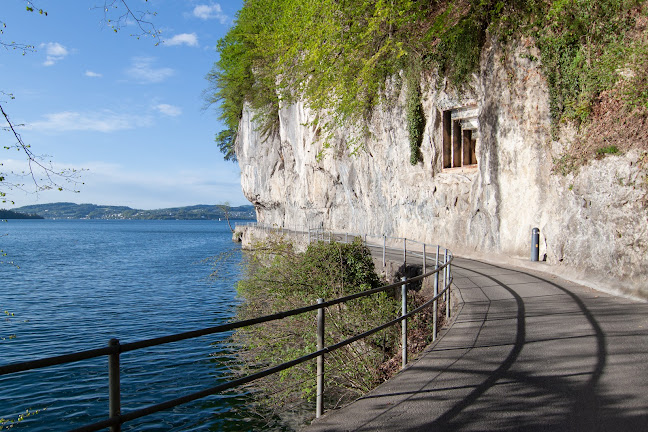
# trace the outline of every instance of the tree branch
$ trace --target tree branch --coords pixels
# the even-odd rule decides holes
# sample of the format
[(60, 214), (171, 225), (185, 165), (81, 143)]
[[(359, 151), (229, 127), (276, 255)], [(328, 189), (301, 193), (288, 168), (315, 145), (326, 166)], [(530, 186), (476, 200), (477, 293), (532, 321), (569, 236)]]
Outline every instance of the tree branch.
[[(4, 146), (5, 150), (15, 149), (24, 153), (27, 158), (27, 162), (29, 169), (29, 173), (18, 174), (11, 172), (15, 175), (30, 176), (36, 188), (36, 192), (53, 189), (58, 189), (59, 191), (68, 190), (79, 192), (78, 190), (67, 188), (64, 183), (75, 185), (79, 183), (77, 179), (81, 171), (74, 169), (55, 170), (50, 162), (44, 162), (44, 156), (34, 154), (29, 145), (25, 143), (17, 129), (21, 125), (17, 125), (13, 123), (0, 102), (0, 112), (4, 118), (7, 125), (2, 127), (3, 130), (11, 133), (16, 140), (14, 144)], [(0, 181), (8, 189), (16, 188), (21, 189), (23, 185), (6, 182), (6, 175), (0, 172)], [(3, 203), (7, 201), (6, 196), (6, 192), (0, 191), (0, 198)], [(13, 95), (2, 92), (0, 92), (13, 99)], [(38, 176), (37, 172), (41, 173), (42, 177)]]
[[(0, 46), (8, 50), (17, 50), (21, 51), (24, 56), (27, 52), (31, 52), (35, 51), (35, 46), (29, 44), (25, 44), (12, 41), (13, 42), (5, 42), (0, 39)], [(47, 16), (49, 14), (45, 11), (35, 6), (34, 5), (31, 0), (24, 0), (26, 7), (26, 12), (37, 12), (41, 15)], [(4, 35), (4, 31), (7, 27), (6, 23), (0, 20), (0, 35)]]
[[(74, 185), (79, 184), (78, 177), (82, 170), (71, 169), (55, 170), (51, 162), (45, 160), (45, 156), (37, 155), (32, 152), (29, 145), (25, 143), (17, 129), (18, 125), (13, 123), (2, 105), (4, 101), (0, 101), (0, 112), (6, 122), (6, 126), (0, 126), (1, 130), (11, 133), (15, 139), (15, 144), (3, 146), (5, 150), (15, 149), (23, 153), (27, 157), (28, 172), (17, 173), (9, 172), (15, 176), (29, 176), (36, 187), (36, 192), (52, 189), (78, 191), (74, 189)], [(133, 11), (126, 0), (104, 0), (103, 4), (104, 18), (104, 23), (116, 32), (133, 22), (138, 26), (140, 33), (131, 35), (136, 37), (147, 36), (154, 37), (157, 46), (161, 41), (160, 37), (161, 33), (148, 18), (157, 14), (149, 11)], [(6, 50), (20, 50), (24, 56), (27, 52), (37, 51), (34, 45), (15, 42), (5, 42), (2, 37), (7, 26), (5, 22), (0, 20), (0, 47)], [(22, 189), (24, 185), (8, 181), (6, 173), (0, 172), (0, 203), (7, 203), (7, 197), (6, 190), (17, 189)], [(31, 0), (23, 0), (27, 12), (32, 12), (47, 17), (48, 13), (34, 4)], [(4, 95), (14, 100), (13, 95), (0, 91)], [(115, 10), (118, 16), (115, 20), (110, 17)], [(67, 185), (73, 185), (70, 189)], [(98, 9), (100, 5), (93, 8)]]
[[(133, 20), (140, 30), (140, 33), (130, 35), (139, 39), (141, 37), (150, 37), (154, 38), (156, 47), (161, 43), (161, 31), (157, 29), (153, 23), (148, 17), (154, 17), (158, 13), (147, 10), (143, 11), (133, 11), (125, 0), (104, 0), (103, 8), (104, 14), (104, 24), (110, 27), (115, 33), (129, 24), (129, 19)], [(114, 18), (111, 18), (111, 11), (117, 11), (118, 15)], [(118, 10), (123, 7), (123, 11)], [(97, 5), (95, 9), (100, 8)]]

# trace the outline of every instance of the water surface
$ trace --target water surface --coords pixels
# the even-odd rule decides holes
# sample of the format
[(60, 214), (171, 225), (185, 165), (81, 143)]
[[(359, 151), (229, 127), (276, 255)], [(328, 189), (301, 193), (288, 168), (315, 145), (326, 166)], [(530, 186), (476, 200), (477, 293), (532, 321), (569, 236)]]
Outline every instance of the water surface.
[[(222, 324), (233, 318), (237, 301), (235, 284), (241, 273), (240, 245), (232, 242), (227, 222), (207, 221), (48, 220), (11, 220), (0, 225), (0, 247), (9, 255), (3, 260), (15, 262), (20, 268), (5, 263), (0, 265), (0, 313), (6, 310), (15, 313), (14, 317), (0, 316), (0, 365), (105, 346), (110, 338), (117, 338), (124, 343)], [(43, 410), (20, 423), (14, 430), (63, 431), (107, 418), (107, 357), (0, 377), (0, 417), (15, 418), (26, 410)], [(161, 402), (219, 384), (229, 374), (227, 363), (235, 359), (227, 342), (227, 335), (212, 335), (200, 338), (123, 354), (121, 360), (123, 412)], [(218, 395), (126, 424), (123, 430), (252, 430), (256, 428), (246, 412), (246, 396)], [(211, 265), (203, 260), (211, 256), (220, 256), (218, 278), (210, 280)]]

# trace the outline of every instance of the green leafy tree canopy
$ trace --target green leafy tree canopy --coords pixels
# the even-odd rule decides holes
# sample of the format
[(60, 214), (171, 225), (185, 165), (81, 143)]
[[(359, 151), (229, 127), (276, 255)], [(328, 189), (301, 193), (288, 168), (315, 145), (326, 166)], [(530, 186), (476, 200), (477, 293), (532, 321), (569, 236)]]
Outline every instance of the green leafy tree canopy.
[[(423, 74), (434, 69), (456, 86), (466, 83), (479, 66), (480, 54), (489, 33), (505, 41), (518, 34), (531, 35), (540, 49), (543, 69), (549, 83), (552, 115), (555, 125), (563, 118), (586, 118), (596, 96), (619, 80), (618, 71), (639, 47), (626, 39), (636, 15), (646, 1), (639, 0), (328, 0), (247, 0), (237, 16), (235, 24), (218, 45), (220, 57), (207, 77), (212, 85), (205, 95), (208, 103), (218, 105), (225, 128), (215, 138), (226, 159), (236, 160), (234, 145), (244, 106), (249, 106), (255, 112), (265, 134), (273, 133), (277, 125), (279, 104), (300, 100), (326, 120), (319, 125), (317, 119), (312, 125), (323, 129), (325, 138), (340, 126), (350, 126), (360, 137), (367, 133), (367, 121), (376, 105), (387, 100), (388, 82), (399, 84), (404, 78), (410, 88), (417, 88)], [(357, 147), (352, 138), (346, 143), (354, 151)], [(635, 68), (644, 77), (643, 62)], [(648, 99), (646, 91), (639, 89), (643, 99)]]

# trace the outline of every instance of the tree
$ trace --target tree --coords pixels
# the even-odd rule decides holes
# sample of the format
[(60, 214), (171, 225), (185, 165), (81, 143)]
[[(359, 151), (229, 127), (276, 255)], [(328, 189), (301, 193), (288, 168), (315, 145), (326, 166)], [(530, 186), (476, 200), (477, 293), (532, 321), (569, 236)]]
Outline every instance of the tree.
[(231, 225), (229, 216), (230, 206), (229, 202), (226, 201), (225, 203), (217, 205), (219, 209), (221, 209), (227, 221), (229, 227), (232, 233), (234, 233), (234, 230)]
[[(646, 72), (648, 61), (648, 40), (643, 23), (648, 5), (647, 0), (461, 0), (347, 0), (247, 0), (238, 14), (236, 23), (218, 45), (219, 57), (208, 77), (212, 85), (206, 102), (217, 104), (226, 127), (215, 139), (227, 160), (234, 159), (237, 130), (244, 108), (257, 112), (257, 122), (267, 130), (278, 123), (277, 106), (299, 100), (313, 112), (312, 126), (326, 147), (328, 138), (343, 126), (352, 133), (346, 134), (346, 144), (352, 152), (359, 149), (370, 132), (367, 125), (377, 104), (393, 102), (403, 81), (409, 90), (417, 90), (420, 81), (436, 76), (457, 89), (469, 84), (480, 67), (484, 44), (491, 38), (512, 54), (508, 44), (522, 37), (538, 47), (541, 61), (538, 65), (547, 79), (553, 129), (557, 128), (565, 121), (588, 122), (602, 94), (620, 85), (621, 101), (632, 110), (648, 108), (648, 81)], [(410, 111), (411, 162), (418, 163), (420, 129), (423, 121), (415, 91), (408, 107)], [(529, 53), (524, 53), (529, 60), (539, 60)]]

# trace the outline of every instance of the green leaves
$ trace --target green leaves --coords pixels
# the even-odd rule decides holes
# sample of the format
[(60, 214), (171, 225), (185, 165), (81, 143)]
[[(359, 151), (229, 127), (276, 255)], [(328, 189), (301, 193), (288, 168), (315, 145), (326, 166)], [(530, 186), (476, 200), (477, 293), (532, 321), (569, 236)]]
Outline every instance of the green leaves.
[[(245, 300), (238, 312), (238, 319), (246, 319), (316, 303), (318, 298), (332, 299), (382, 285), (375, 269), (369, 250), (358, 240), (351, 244), (329, 243), (322, 242), (311, 244), (304, 253), (296, 253), (291, 245), (278, 238), (257, 245), (249, 257), (248, 276), (238, 284), (239, 295)], [(327, 355), (326, 393), (335, 403), (340, 399), (348, 400), (367, 391), (380, 381), (379, 365), (394, 354), (398, 344), (398, 327), (392, 327), (370, 338)], [(249, 328), (236, 334), (247, 349), (242, 356), (252, 370), (257, 365), (276, 365), (316, 350), (315, 313), (309, 313)], [(390, 293), (381, 293), (326, 309), (326, 344), (337, 342), (395, 318), (398, 313), (398, 300)], [(283, 408), (290, 401), (308, 400), (314, 398), (313, 385), (314, 363), (309, 363), (289, 370), (279, 376), (269, 377), (259, 383), (264, 397), (261, 403), (272, 408)]]
[[(218, 103), (227, 130), (218, 134), (216, 140), (226, 159), (234, 160), (234, 141), (245, 104), (256, 111), (266, 133), (273, 131), (278, 122), (277, 111), (281, 105), (301, 100), (320, 118), (328, 119), (318, 123), (325, 149), (334, 131), (341, 127), (356, 131), (346, 141), (351, 152), (359, 150), (368, 131), (367, 125), (376, 106), (389, 98), (387, 83), (401, 84), (400, 77), (415, 74), (420, 78), (426, 69), (436, 68), (457, 88), (467, 83), (479, 68), (481, 51), (489, 33), (506, 42), (517, 34), (533, 36), (542, 54), (541, 63), (549, 85), (552, 117), (556, 125), (563, 117), (583, 120), (589, 116), (592, 102), (600, 93), (618, 81), (618, 69), (635, 51), (630, 50), (625, 35), (633, 24), (633, 8), (645, 2), (634, 0), (556, 0), (548, 2), (533, 0), (449, 0), (429, 1), (401, 0), (320, 0), (247, 0), (238, 15), (236, 23), (218, 45), (220, 58), (208, 76), (211, 86), (207, 94), (207, 103)], [(648, 105), (647, 79), (633, 79), (639, 89), (639, 100), (632, 99), (635, 106)], [(410, 130), (410, 137), (417, 137), (415, 128)]]
[(597, 148), (596, 153), (597, 157), (602, 157), (606, 155), (607, 154), (618, 154), (619, 150), (617, 146), (613, 145), (605, 147)]
[(47, 16), (48, 14), (47, 12), (42, 9), (35, 9), (31, 3), (32, 2), (28, 2), (28, 4), (26, 7), (26, 11), (30, 12), (34, 12), (37, 10), (40, 15), (44, 15)]
[(410, 164), (414, 165), (423, 160), (420, 148), (422, 141), (426, 121), (421, 102), (421, 95), (420, 86), (418, 82), (418, 77), (408, 79), (407, 86), (406, 112), (407, 126), (409, 135), (410, 153)]
[[(226, 158), (232, 153), (233, 141), (228, 135), (237, 130), (244, 104), (261, 111), (267, 130), (277, 119), (276, 113), (280, 104), (300, 100), (317, 113), (328, 112), (330, 120), (320, 125), (323, 129), (322, 139), (326, 139), (339, 126), (354, 126), (360, 136), (366, 132), (365, 122), (369, 119), (373, 108), (383, 100), (386, 80), (397, 73), (407, 63), (414, 43), (420, 50), (419, 41), (411, 34), (421, 13), (418, 2), (407, 0), (386, 1), (382, 0), (341, 2), (334, 0), (315, 2), (304, 0), (252, 0), (245, 3), (237, 18), (236, 24), (218, 44), (220, 58), (207, 78), (213, 84), (206, 102), (218, 104), (229, 133), (217, 136), (217, 141)], [(352, 137), (347, 144), (353, 148), (356, 142)]]
[(17, 425), (21, 422), (27, 418), (38, 414), (42, 411), (46, 410), (46, 407), (38, 410), (32, 410), (28, 409), (23, 413), (19, 414), (15, 419), (10, 419), (0, 418), (0, 429), (10, 429)]
[(535, 34), (541, 53), (543, 71), (547, 77), (550, 93), (550, 108), (555, 127), (563, 118), (572, 120), (585, 121), (589, 118), (592, 105), (601, 92), (612, 88), (619, 78), (618, 70), (627, 61), (630, 47), (625, 35), (632, 28), (634, 21), (628, 13), (635, 2), (622, 0), (581, 0), (575, 1), (562, 0), (552, 2), (546, 14), (542, 19)]

